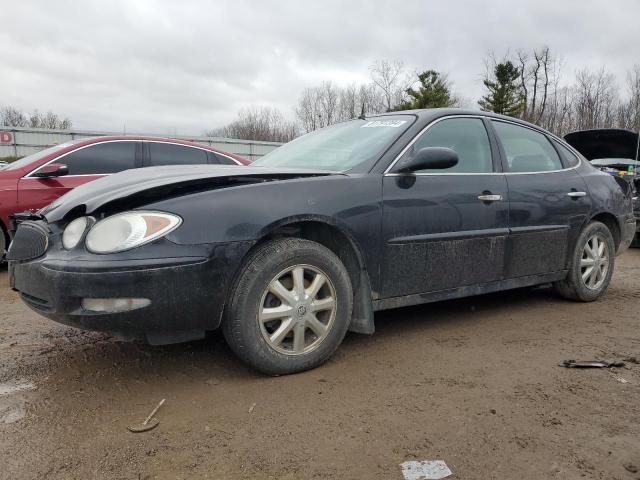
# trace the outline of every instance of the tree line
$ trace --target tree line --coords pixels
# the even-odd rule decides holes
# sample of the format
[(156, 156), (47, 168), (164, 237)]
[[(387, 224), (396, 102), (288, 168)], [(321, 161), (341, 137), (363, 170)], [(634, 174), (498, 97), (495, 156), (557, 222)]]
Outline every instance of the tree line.
[[(378, 60), (369, 67), (368, 82), (341, 86), (330, 80), (321, 81), (318, 85), (305, 88), (301, 93), (294, 108), (295, 119), (290, 119), (278, 109), (268, 106), (253, 106), (240, 111), (235, 120), (224, 126), (206, 131), (206, 135), (261, 141), (287, 142), (302, 134), (339, 122), (367, 115), (410, 109), (448, 107), (469, 107), (499, 113), (529, 121), (561, 136), (571, 131), (598, 128), (622, 128), (640, 132), (640, 64), (631, 67), (623, 79), (619, 79), (603, 67), (596, 70), (582, 69), (575, 71), (572, 77), (565, 75), (563, 62), (548, 46), (530, 51), (508, 51), (499, 57), (491, 52), (484, 57), (485, 70), (482, 76), (484, 94), (475, 102), (462, 98), (446, 74), (431, 68), (420, 72), (413, 71), (400, 61)], [(0, 107), (0, 125), (22, 127), (60, 129), (70, 129), (73, 122), (52, 112), (41, 113), (37, 110), (27, 113), (13, 107)]]
[[(580, 69), (570, 78), (564, 75), (563, 63), (548, 46), (531, 51), (508, 52), (499, 58), (492, 52), (484, 58), (485, 70), (482, 79), (485, 94), (474, 104), (459, 96), (446, 73), (431, 69), (413, 73), (400, 61), (377, 60), (369, 69), (369, 82), (340, 87), (330, 80), (322, 81), (318, 86), (305, 88), (300, 95), (294, 109), (296, 121), (286, 121), (284, 115), (271, 107), (254, 107), (249, 111), (240, 112), (236, 121), (216, 131), (238, 138), (281, 141), (294, 138), (300, 134), (363, 115), (422, 108), (463, 107), (477, 108), (522, 119), (538, 125), (560, 136), (572, 131), (597, 128), (622, 128), (640, 132), (640, 64), (632, 66), (622, 81), (622, 90), (617, 78), (603, 67), (597, 70)], [(261, 135), (254, 136), (249, 126), (256, 117), (264, 118), (271, 116), (277, 118), (272, 129), (260, 128)], [(256, 115), (264, 109), (268, 110), (269, 115)]]
[(12, 106), (4, 106), (0, 108), (0, 125), (7, 127), (21, 127), (51, 129), (58, 129), (67, 130), (72, 128), (72, 121), (68, 118), (63, 118), (51, 111), (45, 112), (40, 112), (36, 110), (26, 113)]

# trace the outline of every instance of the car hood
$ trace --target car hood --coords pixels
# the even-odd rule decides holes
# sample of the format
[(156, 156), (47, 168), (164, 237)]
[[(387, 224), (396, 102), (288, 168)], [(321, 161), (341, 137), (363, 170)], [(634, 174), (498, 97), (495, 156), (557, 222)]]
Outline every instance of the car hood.
[(335, 175), (339, 173), (316, 170), (220, 165), (192, 165), (182, 166), (151, 167), (125, 171), (105, 177), (78, 187), (55, 201), (39, 212), (51, 223), (63, 219), (68, 213), (73, 211), (73, 216), (103, 212), (107, 214), (138, 207), (155, 201), (202, 191), (270, 181), (280, 181), (296, 178)]
[(630, 131), (618, 129), (596, 129), (592, 130), (579, 131), (567, 134), (564, 138), (567, 142), (589, 160), (602, 159), (623, 159), (636, 160), (638, 156), (638, 146), (639, 138), (638, 134)]

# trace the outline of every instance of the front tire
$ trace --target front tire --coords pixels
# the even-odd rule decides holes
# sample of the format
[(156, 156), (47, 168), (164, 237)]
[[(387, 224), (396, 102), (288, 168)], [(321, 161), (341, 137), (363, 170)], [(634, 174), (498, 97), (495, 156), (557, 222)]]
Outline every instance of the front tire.
[(294, 238), (286, 238), (271, 241), (257, 248), (246, 260), (236, 281), (223, 321), (223, 332), (230, 347), (239, 358), (261, 372), (271, 375), (291, 374), (316, 367), (327, 361), (341, 343), (348, 329), (351, 317), (353, 296), (351, 283), (346, 269), (338, 257), (330, 250), (316, 242)]
[(6, 246), (7, 246), (5, 233), (4, 230), (0, 224), (0, 263), (1, 265), (4, 261), (5, 253)]
[(613, 274), (615, 262), (615, 246), (612, 234), (607, 226), (600, 222), (594, 221), (587, 225), (579, 236), (573, 251), (569, 273), (565, 279), (554, 284), (556, 291), (565, 298), (577, 301), (588, 302), (596, 300), (606, 292)]

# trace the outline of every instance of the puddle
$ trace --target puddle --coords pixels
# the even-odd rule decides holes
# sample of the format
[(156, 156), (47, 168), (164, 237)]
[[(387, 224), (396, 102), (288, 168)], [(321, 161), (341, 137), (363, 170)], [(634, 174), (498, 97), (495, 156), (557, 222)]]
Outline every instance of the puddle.
[(17, 422), (23, 419), (26, 414), (26, 407), (28, 396), (25, 392), (34, 390), (37, 388), (32, 382), (22, 381), (16, 381), (0, 383), (0, 423), (9, 424)]

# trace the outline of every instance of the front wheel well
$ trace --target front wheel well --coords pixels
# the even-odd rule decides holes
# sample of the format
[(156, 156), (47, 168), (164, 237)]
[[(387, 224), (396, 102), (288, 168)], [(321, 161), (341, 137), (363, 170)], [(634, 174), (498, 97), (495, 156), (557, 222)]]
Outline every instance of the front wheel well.
[(613, 236), (615, 249), (617, 251), (620, 245), (621, 239), (621, 231), (619, 223), (617, 219), (614, 215), (609, 213), (604, 212), (596, 215), (592, 217), (591, 221), (597, 221), (602, 223), (606, 225), (611, 232), (612, 236)]
[(343, 263), (349, 275), (352, 285), (354, 294), (353, 311), (350, 330), (355, 332), (370, 334), (374, 331), (373, 307), (371, 292), (371, 285), (362, 254), (351, 238), (337, 227), (320, 221), (301, 221), (280, 226), (271, 231), (258, 242), (254, 248), (272, 239), (287, 237), (302, 238), (316, 242), (324, 246), (336, 254)]

